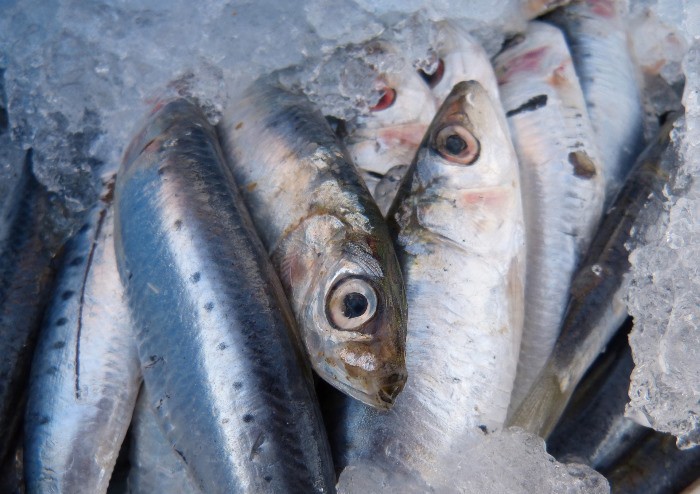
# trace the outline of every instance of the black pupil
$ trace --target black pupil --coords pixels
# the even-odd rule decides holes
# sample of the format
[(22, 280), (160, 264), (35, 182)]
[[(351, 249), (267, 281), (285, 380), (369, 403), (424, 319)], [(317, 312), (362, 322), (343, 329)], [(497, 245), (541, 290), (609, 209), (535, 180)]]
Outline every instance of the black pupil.
[(347, 294), (344, 298), (344, 308), (343, 313), (345, 317), (352, 319), (361, 316), (366, 312), (368, 305), (368, 301), (366, 297), (359, 293), (354, 292)]
[(447, 152), (453, 155), (459, 155), (467, 146), (466, 142), (462, 138), (457, 135), (450, 135), (445, 142), (445, 147)]

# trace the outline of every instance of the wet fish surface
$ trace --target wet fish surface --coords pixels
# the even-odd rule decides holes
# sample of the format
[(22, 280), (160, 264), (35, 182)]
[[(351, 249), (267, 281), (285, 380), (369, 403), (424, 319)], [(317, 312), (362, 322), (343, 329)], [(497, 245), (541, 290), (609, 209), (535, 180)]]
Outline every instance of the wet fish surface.
[(52, 284), (56, 269), (54, 260), (60, 250), (62, 238), (52, 232), (46, 220), (51, 203), (50, 194), (36, 179), (32, 171), (31, 149), (26, 155), (21, 177), (5, 205), (4, 215), (0, 220), (0, 337), (2, 357), (0, 361), (0, 463), (4, 463), (9, 454), (13, 454), (14, 444), (23, 419), (26, 400), (26, 390), (32, 356), (44, 311), (50, 297)]
[(293, 93), (260, 80), (226, 110), (222, 123), (222, 133), (230, 166), (245, 202), (280, 278), (300, 328), (307, 355), (313, 368), (324, 380), (352, 397), (379, 408), (389, 408), (405, 384), (406, 301), (402, 276), (384, 219), (343, 147), (323, 117), (302, 94)]
[(168, 441), (163, 431), (156, 420), (155, 413), (150, 407), (150, 402), (146, 390), (142, 387), (134, 412), (131, 432), (130, 467), (128, 475), (128, 494), (148, 494), (158, 492), (173, 494), (193, 494), (201, 492), (196, 486), (188, 471), (187, 466)]
[(113, 237), (113, 211), (111, 205), (114, 182), (105, 188), (105, 195), (89, 215), (86, 222), (66, 246), (64, 260), (36, 350), (32, 367), (25, 425), (25, 441), (24, 458), (27, 492), (105, 493), (123, 440), (128, 429), (141, 380), (141, 374), (128, 305), (117, 269)]
[(516, 156), (507, 134), (505, 123), (484, 88), (476, 81), (457, 84), (437, 114), (391, 208), (390, 221), (406, 282), (409, 306), (409, 330), (407, 342), (408, 383), (392, 409), (384, 413), (351, 401), (340, 407), (335, 435), (339, 468), (359, 460), (420, 473), (428, 481), (439, 457), (450, 452), (453, 439), (473, 431), (477, 434), (499, 428), (505, 419), (516, 368), (522, 323), (524, 270), (524, 231)]
[(631, 269), (625, 244), (632, 239), (632, 228), (640, 212), (646, 208), (645, 218), (653, 221), (652, 214), (662, 214), (665, 198), (663, 190), (678, 163), (671, 148), (669, 135), (675, 119), (671, 117), (661, 130), (658, 137), (640, 156), (619, 194), (604, 218), (592, 242), (588, 253), (572, 282), (569, 304), (560, 335), (550, 358), (528, 394), (510, 419), (508, 424), (521, 427), (546, 439), (558, 421), (581, 378), (627, 317), (625, 275)]
[(640, 85), (640, 76), (630, 53), (625, 20), (625, 3), (620, 0), (577, 0), (553, 12), (547, 19), (562, 29), (568, 42), (587, 105), (599, 148), (606, 181), (606, 205), (611, 204), (644, 145), (643, 134), (643, 112)]
[(527, 236), (527, 271), (524, 327), (517, 374), (510, 409), (515, 410), (544, 366), (555, 344), (568, 301), (568, 289), (571, 279), (593, 236), (601, 217), (605, 196), (605, 185), (595, 139), (581, 90), (564, 37), (557, 28), (540, 22), (531, 22), (525, 32), (494, 59), (495, 69), (499, 78), (501, 96), (520, 166), (521, 184)]
[(333, 492), (335, 479), (330, 454), (308, 367), (304, 363), (294, 323), (282, 290), (238, 194), (233, 178), (225, 166), (215, 130), (198, 108), (185, 99), (162, 103), (128, 148), (117, 181), (115, 205), (115, 242), (120, 276), (126, 288), (134, 321), (145, 386), (158, 422), (171, 445), (185, 463), (198, 488), (208, 493), (227, 492)]

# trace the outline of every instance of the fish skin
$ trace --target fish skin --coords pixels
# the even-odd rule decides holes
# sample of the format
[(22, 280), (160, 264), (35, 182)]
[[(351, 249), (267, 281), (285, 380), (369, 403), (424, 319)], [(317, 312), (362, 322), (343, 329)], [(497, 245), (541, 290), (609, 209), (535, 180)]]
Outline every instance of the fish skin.
[(141, 373), (128, 306), (117, 269), (113, 238), (113, 211), (110, 204), (114, 185), (113, 177), (103, 197), (89, 215), (86, 222), (66, 246), (64, 261), (45, 319), (33, 360), (25, 424), (24, 465), (28, 493), (106, 493), (122, 440), (127, 432), (141, 381)]
[(621, 457), (637, 447), (638, 444), (650, 430), (623, 416), (628, 399), (628, 392), (630, 377), (634, 364), (627, 338), (629, 324), (625, 325), (607, 346), (605, 352), (601, 354), (586, 374), (577, 388), (559, 423), (547, 440), (547, 452), (561, 461), (584, 463), (601, 472), (606, 472)]
[(396, 194), (400, 187), (402, 180), (410, 165), (397, 165), (388, 170), (375, 187), (374, 198), (382, 214), (386, 216), (393, 203)]
[(591, 121), (595, 132), (606, 179), (606, 206), (611, 204), (622, 185), (637, 156), (644, 149), (643, 128), (643, 113), (639, 74), (630, 52), (625, 22), (626, 8), (623, 0), (577, 0), (549, 15), (546, 19), (563, 30), (569, 46), (587, 105)]
[(137, 332), (137, 343), (146, 387), (157, 419), (171, 445), (182, 458), (196, 484), (203, 492), (334, 492), (335, 479), (327, 441), (308, 366), (304, 364), (292, 318), (282, 290), (238, 194), (233, 178), (225, 167), (216, 132), (198, 108), (184, 99), (160, 104), (128, 149), (117, 179), (115, 206), (115, 242), (120, 276), (125, 285)]
[(172, 494), (193, 494), (202, 492), (196, 486), (187, 469), (186, 465), (171, 446), (156, 419), (155, 413), (149, 406), (150, 400), (144, 387), (142, 388), (137, 401), (131, 431), (131, 447), (129, 455), (130, 463), (127, 492), (131, 494), (149, 494), (157, 492)]
[[(385, 221), (340, 142), (321, 115), (303, 95), (292, 93), (261, 80), (249, 89), (244, 97), (230, 106), (222, 119), (222, 133), (230, 166), (241, 193), (281, 280), (300, 328), (309, 362), (320, 377), (350, 396), (378, 408), (389, 408), (405, 383), (406, 304), (403, 279)], [(368, 307), (362, 316), (375, 314), (365, 322), (346, 330), (340, 330), (329, 304), (333, 299), (335, 287), (341, 287), (355, 279), (377, 298), (376, 312), (372, 313)]]
[(568, 287), (579, 263), (585, 254), (602, 216), (605, 194), (605, 183), (594, 134), (581, 90), (564, 37), (556, 27), (540, 22), (531, 22), (517, 43), (510, 45), (493, 60), (499, 79), (501, 96), (520, 166), (521, 186), (527, 234), (527, 266), (525, 318), (518, 368), (510, 409), (511, 413), (517, 408), (544, 366), (555, 344), (568, 301)]
[(651, 222), (653, 210), (660, 214), (664, 209), (665, 198), (663, 190), (671, 174), (678, 164), (670, 148), (670, 134), (675, 118), (671, 117), (661, 130), (658, 136), (639, 157), (621, 191), (603, 219), (586, 256), (572, 281), (569, 303), (559, 338), (546, 365), (520, 406), (509, 419), (509, 425), (513, 425), (547, 438), (559, 420), (577, 385), (586, 371), (620, 327), (628, 315), (625, 300), (627, 289), (626, 275), (631, 269), (625, 244), (632, 239), (631, 230), (640, 211), (647, 209)]
[[(408, 383), (393, 408), (383, 413), (349, 400), (335, 410), (339, 416), (334, 432), (338, 467), (365, 461), (401, 469), (408, 474), (416, 471), (428, 482), (438, 459), (452, 449), (451, 441), (472, 431), (478, 435), (501, 427), (505, 419), (515, 372), (522, 324), (524, 269), (524, 229), (518, 179), (517, 161), (504, 124), (498, 116), (497, 106), (477, 81), (458, 83), (437, 114), (403, 183), (389, 216), (406, 283), (409, 306), (409, 328), (407, 344)], [(446, 123), (454, 123), (472, 132), (482, 145), (479, 157), (471, 166), (454, 165), (439, 157), (435, 149), (436, 136)]]
[(9, 454), (14, 454), (14, 444), (22, 423), (26, 402), (26, 389), (32, 357), (44, 310), (50, 298), (51, 287), (56, 270), (55, 261), (60, 255), (62, 238), (52, 230), (46, 219), (52, 206), (49, 192), (36, 179), (32, 171), (32, 153), (30, 149), (26, 154), (21, 176), (5, 206), (3, 216), (0, 220), (0, 337), (2, 357), (0, 361), (0, 463), (4, 463)]
[[(429, 88), (411, 65), (407, 63), (395, 72), (388, 71), (377, 75), (376, 86), (380, 88), (389, 88), (397, 92), (394, 103), (387, 108), (360, 115), (347, 123), (348, 133), (344, 139), (350, 157), (358, 168), (372, 196), (376, 198), (376, 186), (379, 180), (393, 167), (400, 165), (409, 165), (437, 109)], [(372, 47), (373, 51), (395, 56), (396, 48), (389, 44), (376, 42)]]

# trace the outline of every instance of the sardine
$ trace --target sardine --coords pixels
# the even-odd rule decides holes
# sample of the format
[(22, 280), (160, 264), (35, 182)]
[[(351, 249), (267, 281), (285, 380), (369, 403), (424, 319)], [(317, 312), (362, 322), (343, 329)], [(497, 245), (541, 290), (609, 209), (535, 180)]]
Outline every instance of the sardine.
[(606, 181), (606, 204), (611, 204), (643, 146), (643, 113), (639, 78), (641, 77), (636, 68), (629, 49), (623, 0), (578, 0), (565, 7), (555, 11), (547, 18), (562, 29), (568, 42), (587, 105), (591, 121), (596, 135)]
[(115, 201), (115, 242), (120, 276), (125, 285), (134, 322), (145, 385), (159, 424), (172, 446), (186, 464), (198, 488), (208, 493), (227, 492), (333, 492), (335, 479), (329, 449), (313, 387), (310, 369), (305, 366), (293, 321), (281, 287), (241, 201), (232, 176), (224, 164), (216, 133), (199, 109), (184, 99), (163, 103), (131, 143), (118, 174)]
[[(400, 165), (409, 165), (437, 109), (428, 87), (409, 63), (395, 72), (388, 72), (378, 75), (376, 84), (381, 92), (380, 100), (370, 109), (369, 114), (361, 115), (347, 123), (348, 133), (344, 140), (352, 160), (358, 168), (374, 198), (377, 183), (391, 168)], [(374, 50), (392, 51), (388, 45), (380, 44)]]
[(301, 330), (308, 358), (320, 377), (350, 396), (379, 408), (389, 408), (405, 384), (406, 301), (402, 276), (385, 222), (344, 149), (322, 116), (303, 95), (291, 93), (259, 80), (242, 99), (232, 104), (223, 118), (223, 133), (230, 166), (265, 246), (280, 277)]
[(389, 217), (406, 282), (409, 312), (409, 329), (407, 343), (408, 384), (392, 409), (384, 413), (355, 402), (342, 408), (337, 441), (340, 468), (360, 459), (400, 466), (408, 472), (416, 470), (428, 481), (437, 461), (454, 447), (453, 441), (473, 430), (477, 435), (503, 426), (516, 369), (523, 313), (524, 253), (524, 230), (516, 156), (497, 108), (479, 82), (471, 81), (457, 84), (436, 116), (401, 187)]
[(525, 33), (495, 58), (494, 63), (500, 85), (501, 98), (507, 117), (520, 166), (521, 183), (527, 235), (527, 270), (524, 326), (518, 368), (510, 410), (515, 410), (544, 366), (557, 339), (568, 300), (568, 288), (575, 270), (588, 247), (602, 215), (605, 186), (593, 132), (581, 90), (564, 37), (557, 28), (540, 22), (532, 22)]
[(60, 250), (62, 238), (53, 232), (46, 219), (51, 206), (50, 193), (36, 179), (31, 168), (31, 149), (26, 155), (21, 177), (5, 205), (3, 216), (0, 220), (0, 352), (3, 356), (0, 360), (0, 464), (13, 452), (17, 432), (20, 428), (25, 409), (27, 384), (32, 356), (43, 313), (50, 297), (51, 286), (55, 273), (54, 258)]
[(87, 221), (66, 246), (64, 260), (33, 360), (25, 425), (25, 446), (24, 457), (27, 492), (105, 493), (123, 440), (128, 429), (141, 380), (141, 373), (128, 306), (116, 266), (113, 236), (113, 212), (111, 205), (114, 184), (107, 185), (104, 196), (90, 214)]
[(623, 330), (615, 337), (596, 361), (578, 386), (561, 420), (547, 441), (547, 451), (561, 461), (584, 463), (601, 472), (606, 472), (620, 457), (628, 454), (645, 437), (649, 430), (624, 416), (625, 406), (628, 401), (628, 392), (630, 377), (634, 364), (627, 338), (628, 332)]
[(195, 494), (201, 492), (196, 486), (183, 460), (172, 447), (158, 423), (154, 412), (150, 407), (150, 400), (145, 389), (142, 388), (135, 408), (131, 431), (130, 467), (128, 475), (128, 493), (133, 494), (149, 494), (159, 492), (171, 494)]
[(641, 210), (646, 209), (645, 215), (650, 221), (664, 210), (665, 197), (662, 191), (671, 174), (678, 164), (670, 144), (669, 134), (675, 119), (671, 118), (662, 129), (659, 136), (640, 156), (614, 203), (607, 213), (579, 270), (572, 281), (569, 304), (560, 335), (550, 358), (528, 394), (508, 422), (547, 439), (559, 419), (581, 378), (627, 317), (626, 297), (627, 289), (626, 276), (630, 269), (626, 245), (632, 238), (632, 228)]

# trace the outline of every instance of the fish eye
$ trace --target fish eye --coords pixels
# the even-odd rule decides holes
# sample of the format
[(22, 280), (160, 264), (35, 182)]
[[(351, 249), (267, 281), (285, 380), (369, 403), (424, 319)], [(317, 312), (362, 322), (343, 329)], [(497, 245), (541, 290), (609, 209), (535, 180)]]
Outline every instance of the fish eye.
[(341, 280), (336, 283), (329, 293), (326, 306), (327, 317), (331, 324), (338, 329), (351, 331), (357, 330), (374, 316), (377, 310), (377, 295), (373, 286), (367, 281), (361, 278), (350, 277)]
[(437, 67), (435, 71), (431, 75), (422, 70), (418, 70), (420, 75), (429, 86), (431, 88), (433, 88), (439, 84), (442, 79), (444, 75), (445, 67), (443, 59), (439, 59)]
[(378, 102), (374, 106), (370, 107), (370, 111), (374, 112), (379, 111), (385, 110), (393, 105), (396, 99), (396, 90), (387, 87), (382, 90), (382, 94)]
[(472, 165), (477, 159), (480, 152), (480, 146), (479, 142), (474, 135), (465, 128), (457, 125), (449, 125), (442, 128), (437, 134), (435, 140), (435, 149), (444, 158), (453, 163), (465, 165)]

